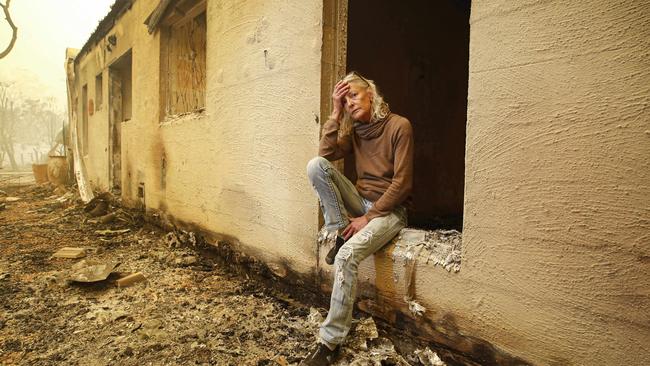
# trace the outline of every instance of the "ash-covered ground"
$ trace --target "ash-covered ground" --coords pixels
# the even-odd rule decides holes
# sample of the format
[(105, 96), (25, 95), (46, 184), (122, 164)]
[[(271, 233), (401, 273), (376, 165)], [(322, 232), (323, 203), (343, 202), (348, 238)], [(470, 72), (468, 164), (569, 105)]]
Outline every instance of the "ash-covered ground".
[[(0, 364), (44, 365), (48, 364), (119, 365), (200, 364), (223, 365), (297, 365), (315, 345), (318, 326), (327, 309), (312, 307), (240, 271), (234, 271), (212, 256), (207, 256), (191, 245), (193, 239), (182, 233), (168, 233), (145, 222), (137, 212), (121, 209), (110, 202), (92, 207), (85, 206), (74, 192), (43, 185), (0, 186)], [(417, 365), (470, 364), (461, 357), (440, 349), (432, 349), (376, 325), (372, 318), (362, 314), (357, 320), (336, 364), (341, 365)], [(83, 266), (119, 263), (105, 280), (89, 283), (70, 281)], [(86, 255), (82, 258), (54, 258), (53, 254), (62, 247), (83, 248)], [(147, 279), (125, 287), (117, 287), (118, 279), (139, 271)], [(399, 353), (391, 339), (399, 342)]]

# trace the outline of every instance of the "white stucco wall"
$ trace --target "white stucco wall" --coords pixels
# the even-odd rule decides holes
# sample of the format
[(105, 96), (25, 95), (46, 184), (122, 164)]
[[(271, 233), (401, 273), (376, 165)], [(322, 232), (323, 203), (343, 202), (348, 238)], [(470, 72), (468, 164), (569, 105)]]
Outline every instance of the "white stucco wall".
[[(139, 184), (144, 184), (146, 207), (207, 231), (227, 235), (242, 244), (242, 248), (267, 261), (289, 266), (301, 272), (311, 271), (316, 260), (314, 237), (318, 228), (318, 204), (305, 175), (306, 162), (316, 154), (319, 129), (321, 46), (322, 42), (322, 6), (319, 2), (209, 1), (207, 11), (207, 94), (206, 107), (203, 113), (169, 119), (161, 125), (160, 106), (160, 33), (149, 34), (143, 22), (156, 6), (156, 2), (136, 1), (98, 45), (80, 57), (77, 84), (81, 107), (81, 85), (88, 83), (88, 97), (94, 99), (94, 76), (126, 51), (132, 49), (133, 91), (133, 115), (131, 120), (122, 124), (122, 193), (127, 203), (136, 204)], [(90, 178), (98, 189), (108, 189), (108, 86), (104, 86), (104, 105), (89, 121), (89, 153), (85, 160)], [(106, 36), (117, 35), (117, 46), (106, 52)], [(109, 79), (105, 70), (104, 81), (108, 85)]]
[[(78, 90), (79, 141), (83, 142), (83, 129), (81, 128), (84, 110), (88, 118), (87, 127), (88, 144), (86, 152), (83, 158), (87, 168), (89, 183), (96, 189), (107, 189), (108, 185), (108, 115), (105, 102), (100, 110), (95, 110), (95, 76), (101, 72), (103, 65), (99, 63), (96, 57), (91, 57), (98, 51), (94, 51), (90, 56), (85, 58), (80, 62), (77, 70)], [(93, 100), (93, 113), (91, 116), (88, 111), (88, 105), (83, 104), (82, 89), (85, 84), (87, 88), (88, 103)], [(107, 90), (104, 84), (103, 90)]]
[[(103, 95), (101, 108), (88, 118), (88, 149), (84, 159), (88, 178), (93, 188), (99, 190), (109, 190), (109, 124), (110, 80), (108, 68), (131, 49), (133, 62), (132, 85), (133, 95), (131, 100), (139, 105), (134, 107), (131, 121), (123, 123), (123, 128), (129, 131), (140, 129), (144, 132), (157, 120), (158, 90), (158, 45), (157, 38), (148, 34), (142, 20), (155, 8), (155, 3), (137, 0), (116, 22), (113, 28), (86, 53), (79, 55), (75, 63), (75, 94), (78, 99), (77, 109), (79, 141), (83, 141), (81, 125), (84, 107), (82, 97), (82, 88), (85, 83), (88, 87), (88, 99), (93, 101), (96, 107), (95, 77), (101, 72), (103, 76)], [(138, 140), (137, 149), (122, 152), (123, 159), (127, 154), (133, 155), (129, 159), (139, 161), (141, 168), (147, 164), (140, 158), (141, 153), (147, 146), (148, 136), (144, 133), (138, 137), (126, 132), (121, 139), (134, 139)], [(109, 45), (107, 38), (112, 35), (118, 40), (115, 45)], [(130, 160), (123, 160), (122, 166)], [(122, 174), (127, 174), (123, 167)]]
[(650, 5), (634, 0), (591, 0), (578, 2), (540, 1), (472, 1), (463, 268), (461, 272), (466, 282), (474, 284), (465, 301), (473, 305), (467, 330), (537, 364), (562, 365), (596, 364), (605, 365), (641, 365), (650, 363), (650, 240), (650, 89)]
[(164, 124), (160, 129), (161, 146), (167, 159), (166, 187), (159, 199), (176, 218), (233, 237), (267, 261), (275, 262), (286, 261), (296, 270), (303, 272), (312, 270), (315, 262), (315, 236), (318, 220), (318, 204), (304, 173), (307, 161), (316, 154), (319, 126), (316, 120), (320, 104), (320, 73), (322, 26), (322, 5), (317, 2), (260, 1), (208, 1), (207, 70), (207, 97), (205, 115), (199, 118), (187, 117)]

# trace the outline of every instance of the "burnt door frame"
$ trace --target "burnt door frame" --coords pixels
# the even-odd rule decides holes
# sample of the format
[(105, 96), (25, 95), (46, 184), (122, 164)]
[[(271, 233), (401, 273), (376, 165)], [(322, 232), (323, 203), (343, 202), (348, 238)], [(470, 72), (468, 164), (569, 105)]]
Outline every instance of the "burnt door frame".
[[(347, 32), (348, 10), (348, 0), (323, 0), (323, 41), (321, 59), (321, 83), (320, 118), (319, 122), (320, 126), (319, 139), (324, 124), (327, 120), (332, 110), (332, 102), (331, 97), (334, 86), (346, 73), (347, 55)], [(340, 172), (344, 170), (344, 161), (342, 159), (333, 163)], [(319, 205), (319, 227), (324, 224), (322, 212)]]
[(122, 184), (121, 167), (121, 133), (122, 123), (131, 119), (132, 113), (132, 50), (129, 49), (111, 63), (108, 69), (108, 107), (109, 113), (108, 134), (109, 138), (108, 147), (108, 164), (109, 183), (111, 188), (121, 189)]
[(82, 149), (81, 150), (83, 157), (87, 156), (89, 151), (89, 146), (88, 122), (89, 118), (88, 113), (88, 88), (87, 84), (82, 85), (82, 90), (81, 117), (81, 145)]

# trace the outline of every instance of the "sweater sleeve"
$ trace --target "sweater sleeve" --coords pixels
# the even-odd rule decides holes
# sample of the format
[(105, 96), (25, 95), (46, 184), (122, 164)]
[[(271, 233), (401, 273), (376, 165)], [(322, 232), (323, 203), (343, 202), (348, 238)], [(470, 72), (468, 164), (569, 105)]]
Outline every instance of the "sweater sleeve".
[(414, 143), (412, 128), (408, 120), (403, 124), (398, 129), (394, 144), (394, 173), (391, 184), (383, 194), (365, 215), (368, 221), (372, 220), (373, 218), (387, 215), (398, 205), (404, 202), (411, 193), (413, 180), (413, 165)]
[(350, 136), (340, 137), (337, 135), (340, 127), (338, 122), (333, 119), (328, 119), (325, 123), (322, 130), (322, 134), (319, 145), (319, 156), (323, 157), (330, 161), (339, 160), (352, 151), (352, 144)]

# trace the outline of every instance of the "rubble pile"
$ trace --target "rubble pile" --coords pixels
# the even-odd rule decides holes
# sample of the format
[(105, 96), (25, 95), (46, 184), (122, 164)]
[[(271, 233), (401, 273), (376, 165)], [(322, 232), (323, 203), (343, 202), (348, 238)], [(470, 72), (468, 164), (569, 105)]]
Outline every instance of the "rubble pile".
[[(113, 364), (130, 365), (153, 364), (282, 365), (298, 364), (317, 342), (318, 325), (327, 311), (311, 308), (285, 295), (275, 296), (274, 291), (256, 281), (229, 271), (210, 258), (199, 254), (194, 247), (197, 239), (193, 233), (180, 231), (168, 233), (146, 223), (138, 213), (118, 208), (109, 195), (99, 195), (86, 206), (73, 191), (53, 193), (53, 188), (44, 184), (19, 188), (1, 187), (6, 196), (21, 198), (7, 203), (0, 213), (0, 299), (0, 364)], [(399, 355), (390, 339), (379, 331), (371, 317), (356, 321), (348, 341), (341, 350), (337, 365), (440, 365), (430, 349), (420, 349), (405, 356)]]

